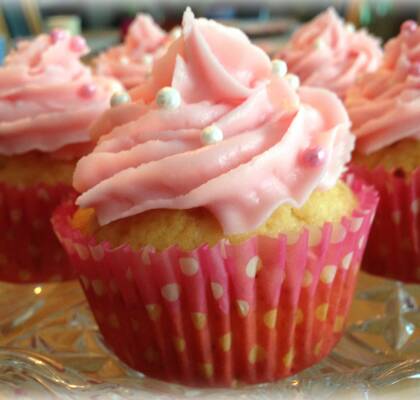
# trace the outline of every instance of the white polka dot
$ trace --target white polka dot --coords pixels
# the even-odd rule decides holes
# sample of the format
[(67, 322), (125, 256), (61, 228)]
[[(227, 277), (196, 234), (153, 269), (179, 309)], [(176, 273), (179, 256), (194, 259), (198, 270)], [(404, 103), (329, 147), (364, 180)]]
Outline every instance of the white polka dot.
[(334, 280), (336, 274), (337, 268), (335, 265), (328, 265), (324, 267), (321, 273), (320, 279), (323, 283), (328, 284), (332, 283)]
[(90, 256), (90, 253), (86, 246), (82, 244), (77, 243), (73, 245), (75, 249), (80, 258), (81, 259), (87, 261), (85, 260), (89, 260)]
[(42, 200), (47, 201), (51, 200), (50, 199), (50, 197), (46, 189), (42, 188), (39, 188), (37, 192), (37, 197)]
[(98, 262), (102, 260), (104, 257), (104, 250), (102, 246), (101, 245), (97, 245), (99, 246), (90, 247), (90, 252), (93, 259)]
[(333, 227), (331, 237), (331, 243), (339, 243), (344, 240), (344, 239), (346, 235), (346, 230), (342, 224), (340, 223), (336, 223), (338, 224), (334, 224)]
[(192, 313), (192, 317), (193, 323), (196, 329), (198, 330), (202, 330), (206, 324), (207, 320), (207, 317), (205, 313), (199, 312), (194, 312), (196, 313)]
[(153, 253), (154, 250), (152, 246), (146, 246), (142, 249), (141, 256), (141, 260), (144, 265), (150, 265), (151, 263), (150, 254)]
[(89, 288), (89, 281), (87, 277), (83, 275), (81, 275), (80, 278), (82, 285), (86, 290)]
[(349, 252), (346, 256), (343, 257), (341, 265), (343, 269), (348, 270), (351, 264), (352, 259), (353, 255), (353, 252)]
[(315, 314), (316, 318), (320, 321), (325, 321), (327, 318), (329, 306), (327, 303), (324, 303), (320, 305), (315, 309)]
[(392, 212), (392, 219), (396, 225), (400, 224), (401, 220), (401, 212), (399, 210)]
[(283, 362), (286, 368), (289, 369), (290, 369), (293, 364), (294, 359), (295, 355), (295, 352), (293, 348), (291, 348), (285, 355), (283, 358)]
[(311, 286), (313, 279), (312, 274), (309, 270), (305, 270), (302, 282), (302, 287), (306, 287), (304, 288)]
[(416, 199), (412, 202), (411, 206), (411, 210), (413, 214), (417, 214), (419, 210), (419, 201), (420, 200)]
[(91, 283), (94, 291), (97, 296), (101, 296), (103, 295), (105, 291), (103, 283), (101, 280), (93, 280)]
[(224, 294), (224, 290), (222, 285), (216, 282), (211, 282), (211, 288), (213, 295), (216, 300), (220, 299), (223, 295)]
[(133, 275), (131, 269), (129, 268), (126, 273), (126, 278), (129, 282), (133, 281)]
[(174, 337), (174, 343), (175, 347), (178, 352), (184, 352), (186, 347), (186, 343), (184, 338), (180, 337), (176, 337), (175, 339)]
[(162, 295), (167, 301), (172, 302), (177, 301), (179, 297), (180, 293), (180, 288), (178, 284), (172, 283), (174, 284), (168, 284), (162, 287), (161, 292)]
[(250, 307), (248, 302), (243, 300), (237, 300), (237, 304), (238, 310), (240, 315), (244, 317), (248, 315)]
[(276, 324), (277, 318), (277, 309), (272, 309), (264, 314), (263, 319), (264, 324), (270, 329), (274, 329)]
[(224, 352), (226, 352), (230, 351), (232, 343), (232, 334), (229, 332), (221, 337), (219, 340), (220, 347), (221, 347)]
[(192, 276), (196, 274), (198, 272), (199, 268), (199, 262), (195, 258), (189, 257), (185, 257), (187, 258), (180, 258), (179, 262), (182, 273), (188, 276)]
[(287, 244), (289, 245), (293, 245), (297, 243), (301, 235), (300, 232), (295, 232), (293, 233), (289, 233), (287, 236)]
[(250, 278), (252, 279), (255, 278), (260, 262), (261, 262), (259, 257), (257, 256), (253, 256), (248, 262), (246, 266), (246, 275)]
[(266, 353), (264, 349), (260, 346), (256, 345), (250, 351), (248, 355), (248, 360), (250, 364), (254, 364), (258, 362), (260, 362), (264, 360), (266, 356)]
[(313, 228), (309, 229), (309, 246), (313, 247), (317, 246), (321, 242), (322, 236), (322, 231), (320, 228), (316, 227), (311, 227)]
[(364, 219), (361, 217), (357, 217), (359, 218), (353, 218), (351, 221), (350, 225), (350, 229), (353, 233), (354, 232), (358, 231), (361, 227), (363, 223)]
[(201, 365), (201, 368), (203, 376), (208, 379), (212, 377), (214, 373), (214, 369), (213, 364), (209, 363), (205, 363)]
[(150, 319), (153, 321), (157, 321), (159, 319), (162, 310), (160, 305), (156, 304), (149, 304), (145, 306)]

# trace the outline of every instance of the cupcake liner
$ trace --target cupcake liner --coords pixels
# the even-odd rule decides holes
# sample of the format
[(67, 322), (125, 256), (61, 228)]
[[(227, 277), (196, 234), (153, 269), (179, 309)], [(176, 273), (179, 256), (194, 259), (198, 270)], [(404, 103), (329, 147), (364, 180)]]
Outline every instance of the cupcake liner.
[(50, 221), (52, 213), (59, 203), (69, 195), (72, 191), (71, 187), (64, 185), (51, 186), (40, 184), (25, 188), (14, 187), (0, 182), (0, 228), (2, 235), (0, 242), (0, 280), (15, 283), (34, 283), (75, 279), (75, 273), (69, 262), (68, 258), (54, 234)]
[(222, 241), (213, 247), (203, 246), (188, 253), (175, 247), (159, 252), (148, 246), (137, 251), (125, 246), (112, 249), (108, 242), (97, 243), (94, 238), (85, 237), (71, 226), (70, 219), (76, 208), (71, 202), (61, 205), (55, 212), (52, 220), (54, 228), (80, 277), (81, 283), (106, 343), (126, 364), (150, 376), (163, 380), (203, 386), (229, 386), (238, 381), (249, 383), (267, 382), (291, 375), (317, 362), (327, 354), (340, 338), (352, 297), (358, 269), (377, 202), (376, 191), (354, 180), (351, 184), (360, 201), (351, 218), (345, 218), (338, 224), (327, 223), (321, 228), (306, 230), (294, 237), (282, 235), (277, 238), (256, 237), (236, 246)]
[(361, 166), (352, 165), (352, 172), (370, 184), (374, 185), (379, 193), (380, 199), (376, 217), (373, 224), (366, 251), (362, 268), (369, 273), (408, 282), (420, 282), (420, 217), (419, 212), (420, 190), (420, 167), (408, 175), (401, 171), (392, 173), (385, 171), (382, 166), (371, 171)]

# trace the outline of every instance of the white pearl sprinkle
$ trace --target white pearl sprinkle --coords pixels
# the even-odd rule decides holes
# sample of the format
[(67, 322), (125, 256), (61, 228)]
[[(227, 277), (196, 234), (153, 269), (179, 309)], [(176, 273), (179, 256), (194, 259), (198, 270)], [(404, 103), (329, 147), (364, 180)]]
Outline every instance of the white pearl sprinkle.
[(224, 137), (223, 132), (222, 130), (215, 125), (211, 125), (205, 128), (204, 128), (201, 134), (201, 140), (204, 145), (209, 145), (217, 143), (222, 141)]
[(322, 49), (327, 47), (327, 45), (325, 41), (321, 38), (317, 38), (314, 44), (314, 45), (316, 49)]
[(170, 37), (174, 40), (178, 39), (182, 34), (182, 31), (180, 27), (176, 27), (172, 29), (170, 33)]
[(114, 107), (122, 104), (129, 103), (131, 100), (129, 93), (124, 91), (125, 92), (118, 92), (113, 94), (110, 101), (111, 107)]
[(286, 81), (287, 80), (294, 90), (296, 90), (299, 88), (300, 84), (300, 80), (298, 76), (294, 74), (287, 74), (285, 77)]
[(285, 77), (287, 73), (288, 69), (287, 65), (285, 61), (278, 59), (276, 59), (272, 61), (272, 73), (277, 76), (281, 77)]
[(142, 58), (142, 62), (147, 65), (152, 65), (153, 63), (153, 56), (149, 54), (145, 54)]
[(119, 60), (121, 64), (125, 65), (129, 64), (130, 61), (128, 57), (127, 56), (123, 56), (119, 58), (121, 59)]
[(354, 24), (350, 22), (348, 23), (346, 23), (345, 26), (346, 30), (350, 33), (356, 32), (355, 31), (356, 29)]
[(180, 106), (181, 102), (181, 97), (179, 92), (175, 89), (171, 87), (164, 87), (157, 93), (156, 100), (156, 104), (161, 108), (171, 110), (177, 109)]
[(112, 80), (111, 85), (111, 91), (112, 93), (116, 93), (123, 92), (124, 91), (124, 87), (116, 80)]

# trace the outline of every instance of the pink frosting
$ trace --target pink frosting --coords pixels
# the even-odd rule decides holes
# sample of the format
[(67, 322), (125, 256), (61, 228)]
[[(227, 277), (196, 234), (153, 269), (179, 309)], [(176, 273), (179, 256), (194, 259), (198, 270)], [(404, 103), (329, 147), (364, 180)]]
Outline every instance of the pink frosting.
[(139, 14), (131, 24), (123, 44), (113, 48), (100, 55), (96, 61), (96, 69), (98, 74), (115, 77), (123, 84), (125, 88), (130, 89), (142, 83), (149, 76), (154, 59), (161, 55), (170, 39), (168, 35), (157, 25), (149, 15)]
[(276, 56), (287, 62), (289, 70), (299, 76), (304, 85), (323, 87), (333, 91), (341, 97), (344, 97), (346, 91), (359, 74), (376, 70), (381, 62), (382, 54), (379, 41), (363, 30), (357, 31), (350, 25), (345, 25), (332, 7), (324, 12), (295, 32), (287, 46)]
[[(152, 209), (186, 209), (204, 206), (216, 216), (226, 234), (246, 232), (256, 228), (282, 203), (301, 206), (315, 189), (327, 188), (335, 184), (350, 157), (354, 140), (350, 133), (348, 116), (340, 100), (332, 92), (315, 88), (301, 88), (297, 93), (287, 79), (271, 74), (271, 62), (261, 49), (252, 45), (242, 32), (204, 19), (195, 19), (189, 8), (184, 15), (182, 36), (173, 43), (166, 54), (155, 65), (151, 79), (144, 85), (131, 91), (133, 102), (108, 110), (93, 128), (93, 135), (100, 140), (94, 151), (79, 161), (74, 178), (75, 188), (82, 193), (77, 202), (80, 207), (95, 207), (100, 225)], [(182, 97), (181, 105), (175, 110), (160, 108), (154, 99), (160, 88), (171, 85)], [(202, 145), (202, 130), (211, 125), (217, 126), (224, 134), (223, 140), (211, 145)]]
[(64, 31), (56, 31), (49, 35), (42, 34), (32, 41), (21, 41), (17, 48), (7, 56), (4, 66), (0, 68), (0, 154), (9, 155), (20, 154), (35, 150), (46, 152), (54, 152), (90, 141), (89, 129), (92, 122), (108, 107), (111, 95), (119, 84), (113, 80), (92, 76), (90, 70), (80, 62), (79, 58), (88, 52), (84, 39), (80, 37), (72, 37)]
[(357, 148), (361, 153), (369, 154), (405, 138), (420, 139), (420, 28), (412, 21), (407, 21), (402, 27), (400, 35), (386, 43), (384, 61), (378, 72), (364, 75), (348, 92), (346, 103), (353, 125), (354, 132), (357, 137)]

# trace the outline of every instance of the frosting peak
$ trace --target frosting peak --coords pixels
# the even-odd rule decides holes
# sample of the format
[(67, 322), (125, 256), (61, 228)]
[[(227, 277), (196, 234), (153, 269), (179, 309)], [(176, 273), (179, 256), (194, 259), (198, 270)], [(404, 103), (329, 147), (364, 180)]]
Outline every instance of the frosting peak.
[(101, 54), (96, 60), (96, 70), (100, 75), (111, 76), (116, 78), (123, 84), (125, 88), (130, 89), (144, 82), (150, 73), (154, 60), (161, 55), (172, 39), (169, 35), (158, 26), (149, 15), (143, 14), (139, 14), (131, 24), (129, 28), (123, 44), (115, 47)]
[(290, 71), (298, 75), (304, 85), (323, 87), (331, 90), (343, 98), (346, 91), (360, 73), (371, 72), (377, 69), (381, 61), (382, 53), (379, 41), (362, 30), (356, 31), (353, 25), (344, 23), (333, 8), (329, 8), (295, 32), (286, 47), (279, 52), (278, 57), (286, 61)]
[(271, 73), (272, 67), (269, 58), (241, 32), (204, 19), (195, 19), (191, 11), (187, 10), (184, 16), (181, 36), (170, 46), (166, 55), (156, 62), (150, 80), (130, 92), (132, 102), (114, 107), (106, 112), (93, 128), (93, 136), (99, 140), (93, 152), (78, 163), (74, 178), (75, 188), (82, 193), (76, 202), (82, 207), (95, 207), (100, 225), (156, 208), (184, 209), (204, 206), (215, 215), (226, 234), (240, 233), (252, 230), (262, 223), (282, 203), (301, 206), (315, 189), (329, 187), (335, 184), (350, 157), (354, 139), (349, 130), (349, 121), (343, 105), (332, 92), (314, 88), (300, 88), (297, 92), (290, 79)]
[(43, 34), (31, 41), (23, 41), (6, 57), (5, 64), (0, 69), (0, 154), (9, 155), (20, 154), (34, 150), (46, 152), (54, 152), (68, 146), (79, 145), (90, 141), (89, 128), (92, 121), (107, 107), (112, 93), (116, 88), (117, 83), (113, 80), (92, 77), (90, 70), (80, 62), (79, 58), (88, 52), (88, 48), (83, 38), (77, 36), (73, 37), (64, 31), (54, 31), (49, 35)]
[(409, 138), (420, 139), (420, 119), (419, 115), (420, 97), (420, 29), (414, 21), (407, 21), (402, 25), (400, 34), (388, 42), (385, 46), (384, 60), (380, 68), (376, 72), (364, 75), (349, 91), (346, 99), (346, 103), (353, 125), (353, 129), (357, 139), (357, 148), (361, 153), (369, 154), (403, 139)]

